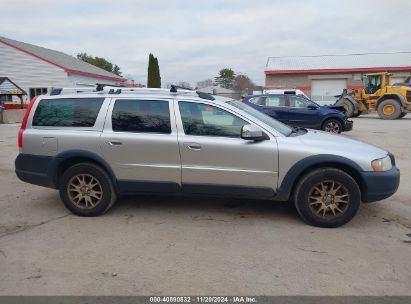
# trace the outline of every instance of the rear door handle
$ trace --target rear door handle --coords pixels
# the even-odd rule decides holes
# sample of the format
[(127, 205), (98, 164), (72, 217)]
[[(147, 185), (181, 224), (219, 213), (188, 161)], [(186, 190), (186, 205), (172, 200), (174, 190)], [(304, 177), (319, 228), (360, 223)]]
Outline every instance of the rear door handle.
[(199, 150), (201, 149), (201, 145), (198, 143), (185, 143), (186, 147), (191, 150)]
[(107, 143), (112, 146), (117, 146), (122, 145), (122, 142), (118, 140), (108, 140)]

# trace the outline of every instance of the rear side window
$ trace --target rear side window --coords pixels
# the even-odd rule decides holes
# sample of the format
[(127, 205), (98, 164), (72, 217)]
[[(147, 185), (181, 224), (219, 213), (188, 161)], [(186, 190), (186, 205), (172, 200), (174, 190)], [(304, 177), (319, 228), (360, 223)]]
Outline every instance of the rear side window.
[(32, 125), (35, 126), (45, 126), (68, 127), (93, 127), (103, 102), (105, 98), (63, 98), (59, 99), (49, 99), (41, 100), (38, 105), (34, 115)]
[(122, 132), (133, 132), (156, 133), (163, 133), (167, 134), (171, 133), (171, 129), (169, 107), (169, 102), (164, 100), (138, 100), (122, 99), (115, 102), (112, 114), (112, 127), (113, 131)]

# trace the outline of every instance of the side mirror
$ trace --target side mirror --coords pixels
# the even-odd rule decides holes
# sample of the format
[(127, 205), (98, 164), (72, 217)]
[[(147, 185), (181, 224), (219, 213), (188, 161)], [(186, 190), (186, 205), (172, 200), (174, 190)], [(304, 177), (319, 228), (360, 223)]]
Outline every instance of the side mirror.
[(318, 108), (317, 106), (313, 104), (310, 104), (306, 107), (310, 110), (314, 110)]
[(246, 125), (244, 125), (241, 130), (241, 138), (246, 140), (250, 140), (259, 141), (267, 139), (267, 135), (259, 128), (255, 126), (248, 124)]

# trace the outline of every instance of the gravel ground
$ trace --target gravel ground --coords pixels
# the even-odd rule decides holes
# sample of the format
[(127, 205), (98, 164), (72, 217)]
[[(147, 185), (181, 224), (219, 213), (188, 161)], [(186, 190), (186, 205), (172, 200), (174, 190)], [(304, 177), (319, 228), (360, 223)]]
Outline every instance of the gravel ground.
[(60, 202), (57, 191), (19, 182), (14, 173), (14, 160), (17, 153), (16, 137), (18, 125), (0, 125), (0, 291), (0, 295), (399, 295), (411, 295), (411, 195), (409, 191), (411, 182), (411, 115), (396, 121), (384, 121), (371, 114), (354, 120), (354, 130), (344, 135), (378, 145), (394, 153), (401, 171), (401, 186), (394, 196), (379, 203), (363, 204), (356, 218), (348, 224), (338, 229), (322, 229), (309, 226), (301, 221), (293, 208), (281, 203), (198, 198), (137, 197), (120, 200), (110, 212), (99, 218), (82, 218), (70, 214)]

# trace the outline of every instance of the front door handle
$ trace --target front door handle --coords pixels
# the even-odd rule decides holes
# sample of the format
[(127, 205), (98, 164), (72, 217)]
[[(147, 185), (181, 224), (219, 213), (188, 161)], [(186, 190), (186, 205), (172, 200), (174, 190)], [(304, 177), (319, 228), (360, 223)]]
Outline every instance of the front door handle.
[(108, 140), (107, 143), (112, 146), (117, 146), (122, 145), (122, 142), (118, 140)]
[(198, 143), (185, 143), (186, 147), (191, 150), (199, 150), (201, 149), (201, 145)]

